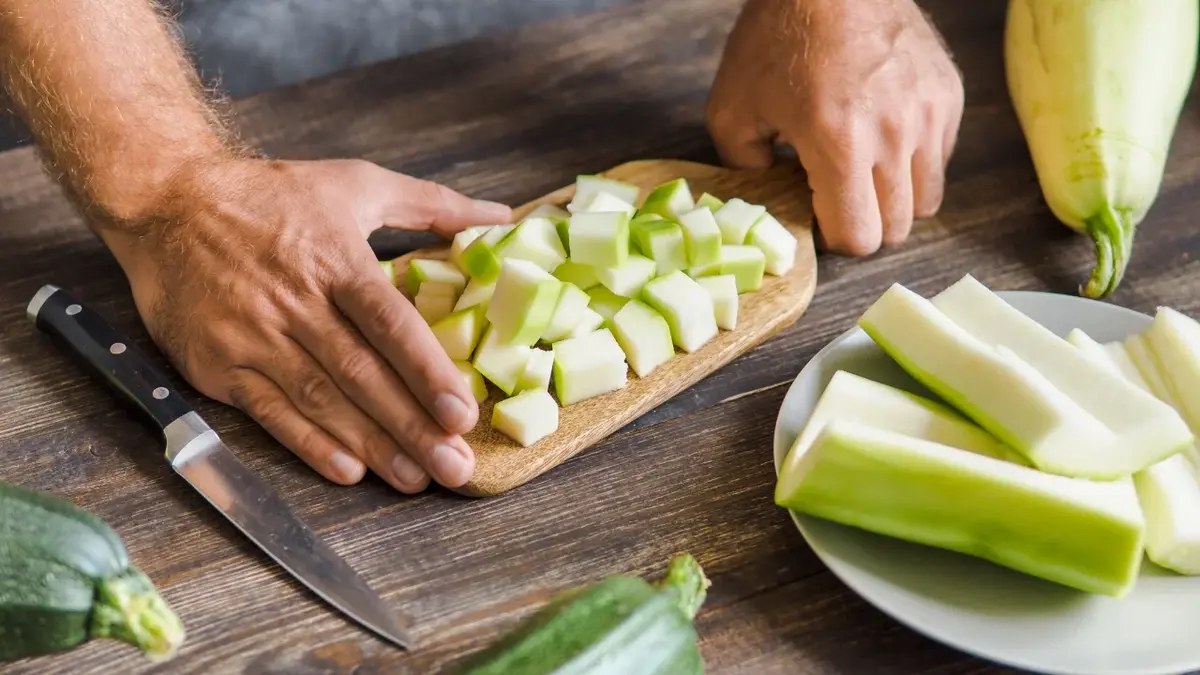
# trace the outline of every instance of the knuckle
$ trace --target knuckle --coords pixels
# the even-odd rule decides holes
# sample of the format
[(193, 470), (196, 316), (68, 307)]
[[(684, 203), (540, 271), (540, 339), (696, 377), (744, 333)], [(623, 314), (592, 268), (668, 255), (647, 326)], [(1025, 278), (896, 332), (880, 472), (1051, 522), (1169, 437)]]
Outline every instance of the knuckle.
[(365, 387), (366, 383), (378, 370), (378, 366), (370, 353), (360, 347), (355, 343), (351, 343), (340, 356), (337, 361), (339, 370), (345, 378), (355, 386), (360, 388)]
[(335, 402), (336, 396), (332, 382), (322, 374), (312, 371), (307, 371), (300, 374), (295, 389), (298, 407), (310, 410), (323, 410)]

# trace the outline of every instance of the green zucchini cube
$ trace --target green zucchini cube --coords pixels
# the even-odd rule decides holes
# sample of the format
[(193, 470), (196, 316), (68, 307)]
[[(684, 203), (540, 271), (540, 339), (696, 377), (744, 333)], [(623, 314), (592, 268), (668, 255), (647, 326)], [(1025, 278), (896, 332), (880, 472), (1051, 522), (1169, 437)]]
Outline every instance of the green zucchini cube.
[(472, 361), (474, 368), (485, 378), (496, 386), (507, 395), (513, 394), (520, 378), (524, 372), (533, 349), (528, 346), (505, 343), (499, 340), (494, 326), (488, 326), (477, 348)]
[(500, 268), (500, 260), (495, 249), (499, 242), (515, 229), (516, 225), (499, 225), (488, 230), (469, 244), (464, 250), (460, 258), (461, 263), (469, 276), (484, 283), (493, 281), (499, 276)]
[(736, 328), (739, 304), (739, 296), (736, 277), (730, 273), (726, 275), (706, 276), (695, 279), (697, 283), (708, 292), (713, 301), (715, 317), (719, 329), (732, 330)]
[(625, 360), (625, 355), (612, 333), (605, 327), (589, 334), (560, 341), (553, 345), (554, 360), (553, 377), (557, 397), (561, 405), (565, 407), (587, 399), (624, 388), (627, 383), (628, 366)]
[(682, 177), (659, 185), (653, 188), (638, 211), (637, 215), (650, 214), (656, 214), (668, 219), (673, 219), (695, 208), (695, 203), (687, 181)]
[(534, 389), (525, 391), (504, 400), (497, 402), (492, 411), (491, 426), (498, 431), (524, 447), (530, 447), (555, 432), (559, 424), (559, 406), (545, 389)]
[(452, 263), (444, 260), (422, 259), (411, 259), (406, 276), (406, 287), (410, 296), (415, 298), (422, 284), (429, 281), (450, 285), (460, 291), (466, 286), (466, 278), (460, 270)]
[(721, 236), (720, 229), (711, 211), (706, 207), (699, 207), (680, 216), (678, 220), (684, 237), (689, 266), (702, 266), (717, 262), (720, 258)]
[(596, 268), (595, 272), (600, 282), (603, 286), (617, 295), (628, 298), (636, 296), (643, 286), (655, 276), (656, 265), (655, 261), (637, 254), (630, 254), (625, 264), (616, 268)]
[(629, 215), (623, 212), (580, 212), (572, 215), (568, 226), (571, 257), (575, 262), (599, 267), (619, 267), (625, 263), (628, 258), (630, 245)]
[(524, 260), (510, 258), (504, 260), (492, 299), (486, 309), (486, 318), (496, 329), (498, 339), (503, 343), (531, 346), (539, 339), (551, 320), (563, 283), (535, 264)]
[(468, 361), (475, 349), (486, 325), (483, 307), (476, 305), (447, 315), (431, 324), (431, 329), (438, 341), (451, 359), (457, 361)]
[(632, 300), (615, 314), (612, 320), (612, 332), (622, 349), (631, 368), (641, 378), (646, 377), (657, 368), (675, 357), (675, 350), (670, 329), (665, 319), (647, 304), (637, 300)]
[(708, 292), (694, 280), (680, 270), (650, 281), (643, 289), (643, 300), (665, 318), (670, 328), (674, 344), (686, 352), (693, 353), (718, 334), (713, 302)]
[(736, 279), (739, 294), (760, 290), (762, 285), (765, 266), (765, 258), (763, 252), (758, 247), (743, 245), (727, 245), (721, 247), (720, 262), (720, 275), (733, 275)]
[(552, 272), (567, 259), (567, 254), (560, 241), (556, 227), (550, 219), (538, 217), (525, 219), (495, 246), (495, 252), (501, 261), (512, 258), (533, 262), (548, 272)]
[(765, 269), (766, 273), (777, 276), (785, 274), (794, 266), (798, 241), (795, 236), (770, 214), (766, 212), (751, 229), (747, 238), (747, 243), (756, 247), (763, 251), (765, 259)]
[(739, 198), (728, 200), (723, 207), (714, 213), (714, 217), (721, 231), (722, 243), (726, 245), (743, 245), (750, 230), (767, 211), (764, 206), (749, 203)]

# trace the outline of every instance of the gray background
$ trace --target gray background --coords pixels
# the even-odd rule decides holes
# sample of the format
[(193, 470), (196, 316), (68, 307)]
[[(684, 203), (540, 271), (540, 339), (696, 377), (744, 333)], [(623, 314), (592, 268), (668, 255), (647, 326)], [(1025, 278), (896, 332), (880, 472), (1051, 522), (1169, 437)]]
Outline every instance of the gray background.
[[(172, 4), (192, 54), (204, 79), (236, 98), (345, 69), (435, 47), (545, 19), (593, 10), (630, 0), (173, 0)], [(0, 118), (0, 151), (27, 141), (24, 132), (9, 119)]]

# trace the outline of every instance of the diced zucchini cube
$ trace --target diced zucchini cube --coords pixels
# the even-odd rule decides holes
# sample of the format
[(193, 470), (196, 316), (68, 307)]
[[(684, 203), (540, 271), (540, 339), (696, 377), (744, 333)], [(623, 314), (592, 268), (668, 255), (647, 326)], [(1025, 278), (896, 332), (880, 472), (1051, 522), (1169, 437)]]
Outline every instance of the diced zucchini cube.
[(699, 197), (696, 201), (696, 207), (707, 207), (714, 214), (724, 206), (724, 202), (718, 198), (706, 192)]
[(743, 245), (727, 245), (721, 247), (720, 275), (730, 274), (736, 277), (739, 294), (759, 290), (762, 285), (765, 266), (765, 258), (763, 253), (758, 247)]
[(463, 291), (454, 307), (454, 311), (458, 311), (475, 306), (487, 306), (493, 296), (496, 284), (495, 280), (486, 283), (472, 277)]
[(625, 353), (627, 361), (637, 375), (644, 378), (661, 365), (675, 357), (675, 350), (669, 326), (664, 318), (656, 311), (641, 301), (631, 299), (612, 319), (612, 332)]
[(413, 301), (414, 306), (427, 323), (431, 325), (451, 313), (457, 298), (457, 291), (455, 287), (446, 283), (431, 281), (422, 283)]
[(554, 360), (553, 377), (557, 397), (561, 405), (565, 407), (586, 399), (621, 389), (626, 386), (628, 369), (624, 353), (612, 333), (606, 327), (588, 334), (560, 341), (553, 345)]
[(688, 276), (694, 279), (717, 275), (721, 275), (721, 261), (719, 260), (713, 263), (687, 268), (686, 272)]
[(553, 271), (554, 276), (564, 282), (571, 283), (584, 291), (600, 284), (593, 267), (569, 259)]
[(543, 390), (531, 390), (516, 395), (496, 403), (492, 410), (491, 426), (524, 447), (529, 447), (555, 432), (559, 424), (559, 407), (549, 393)]
[(488, 390), (484, 378), (469, 362), (463, 361), (459, 361), (455, 363), (470, 388), (477, 403), (482, 403), (488, 398)]
[(713, 302), (708, 292), (695, 281), (681, 271), (677, 271), (655, 279), (645, 286), (642, 293), (644, 301), (661, 314), (666, 320), (670, 328), (674, 344), (686, 352), (694, 352), (718, 334)]
[(629, 301), (629, 298), (617, 295), (606, 287), (602, 285), (591, 288), (586, 291), (590, 297), (589, 307), (602, 316), (605, 321), (611, 321), (612, 317)]
[(746, 242), (760, 249), (764, 253), (766, 273), (778, 276), (787, 273), (794, 265), (798, 241), (795, 236), (774, 217), (766, 212), (751, 229)]
[(567, 259), (567, 255), (558, 236), (557, 230), (553, 222), (546, 218), (526, 218), (495, 246), (495, 252), (501, 261), (510, 258), (514, 258), (532, 262), (548, 272), (552, 271)]
[(572, 213), (576, 213), (599, 192), (606, 192), (629, 204), (636, 204), (640, 191), (638, 186), (593, 175), (577, 175), (574, 195), (571, 201), (567, 206), (567, 210)]
[(629, 216), (624, 212), (573, 213), (568, 226), (568, 234), (571, 259), (578, 263), (592, 265), (596, 267), (619, 267), (628, 259), (630, 245)]
[(516, 225), (500, 225), (492, 228), (478, 237), (466, 247), (461, 256), (460, 260), (468, 275), (485, 283), (493, 281), (498, 277), (500, 270), (500, 260), (495, 249), (498, 243), (515, 229)]
[(470, 274), (462, 260), (462, 256), (467, 247), (494, 226), (488, 226), (474, 226), (468, 227), (456, 234), (452, 241), (449, 254), (449, 259), (453, 263), (465, 274)]
[(723, 244), (730, 245), (740, 245), (744, 244), (749, 231), (766, 212), (764, 206), (749, 203), (739, 198), (733, 198), (726, 202), (722, 208), (714, 213), (714, 217), (721, 231)]
[(553, 221), (564, 220), (569, 219), (570, 213), (564, 209), (554, 204), (548, 203), (543, 203), (538, 206), (529, 213), (525, 218), (547, 218)]
[(602, 328), (605, 322), (605, 317), (589, 307), (584, 310), (583, 315), (580, 321), (572, 331), (568, 338), (577, 338), (591, 333)]
[(635, 206), (607, 192), (600, 192), (596, 194), (585, 203), (581, 204), (577, 212), (622, 212), (632, 218), (637, 210)]
[(423, 259), (412, 259), (409, 264), (406, 279), (406, 284), (410, 297), (415, 297), (423, 284), (428, 281), (433, 281), (454, 286), (460, 291), (466, 286), (466, 278), (460, 270), (452, 263), (443, 260)]
[(396, 283), (395, 268), (394, 262), (390, 260), (386, 260), (382, 261), (378, 261), (380, 268), (384, 273), (386, 277), (394, 287)]
[(475, 349), (486, 325), (483, 308), (478, 305), (449, 314), (431, 324), (431, 329), (438, 341), (451, 359), (457, 361), (468, 361)]
[(548, 390), (554, 358), (552, 350), (536, 349), (531, 350), (525, 369), (518, 381), (516, 387), (517, 392), (532, 390)]
[(697, 283), (708, 292), (713, 301), (715, 317), (718, 328), (725, 330), (732, 330), (736, 329), (739, 301), (736, 277), (731, 274), (713, 276), (707, 276), (696, 279)]
[(699, 207), (680, 216), (678, 221), (682, 228), (689, 266), (698, 266), (710, 264), (720, 260), (721, 234), (720, 229), (711, 211), (706, 207)]
[(506, 344), (498, 340), (495, 326), (488, 326), (473, 357), (472, 364), (479, 373), (507, 395), (511, 395), (515, 390), (518, 380), (524, 372), (532, 351), (529, 346)]
[(541, 341), (552, 343), (570, 336), (575, 329), (585, 317), (591, 297), (585, 292), (569, 282), (564, 282), (551, 319), (541, 336)]
[(595, 273), (603, 286), (617, 295), (628, 298), (636, 296), (643, 286), (655, 276), (656, 265), (655, 261), (637, 254), (630, 254), (624, 265), (616, 268), (596, 268)]
[(673, 219), (695, 208), (693, 197), (686, 179), (680, 178), (661, 184), (653, 188), (638, 211), (638, 215), (647, 214), (656, 214), (668, 219)]
[(504, 343), (531, 346), (538, 340), (551, 320), (563, 283), (532, 262), (511, 258), (503, 260), (501, 270), (491, 302), (487, 305), (486, 318), (495, 327), (499, 340)]
[(682, 227), (676, 222), (664, 219), (640, 223), (637, 227), (631, 226), (631, 234), (638, 249), (646, 256), (655, 261), (656, 275), (662, 275), (675, 270), (688, 268), (688, 259)]

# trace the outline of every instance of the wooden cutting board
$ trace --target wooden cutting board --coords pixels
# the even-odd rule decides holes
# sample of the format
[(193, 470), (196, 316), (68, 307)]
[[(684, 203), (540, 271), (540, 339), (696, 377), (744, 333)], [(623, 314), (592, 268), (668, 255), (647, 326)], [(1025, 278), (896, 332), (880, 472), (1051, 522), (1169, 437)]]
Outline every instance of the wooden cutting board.
[[(734, 171), (698, 163), (670, 160), (643, 160), (620, 165), (600, 174), (642, 187), (639, 203), (655, 185), (680, 177), (687, 178), (695, 197), (706, 191), (723, 200), (737, 197), (763, 205), (798, 238), (796, 262), (788, 274), (778, 277), (766, 275), (761, 290), (741, 295), (736, 331), (723, 331), (696, 352), (687, 354), (677, 350), (677, 356), (641, 380), (630, 370), (626, 388), (561, 408), (558, 431), (526, 449), (490, 427), (492, 404), (504, 395), (489, 383), (491, 397), (481, 405), (478, 425), (463, 438), (476, 453), (476, 469), (471, 481), (456, 491), (471, 497), (494, 496), (521, 485), (551, 469), (618, 430), (795, 322), (804, 312), (816, 291), (816, 264), (811, 228), (810, 194), (801, 171), (790, 163), (762, 171)], [(575, 192), (573, 184), (514, 209), (514, 223), (540, 204), (551, 203), (565, 207)], [(396, 279), (402, 279), (412, 258), (447, 258), (448, 243), (408, 253), (395, 260)]]

